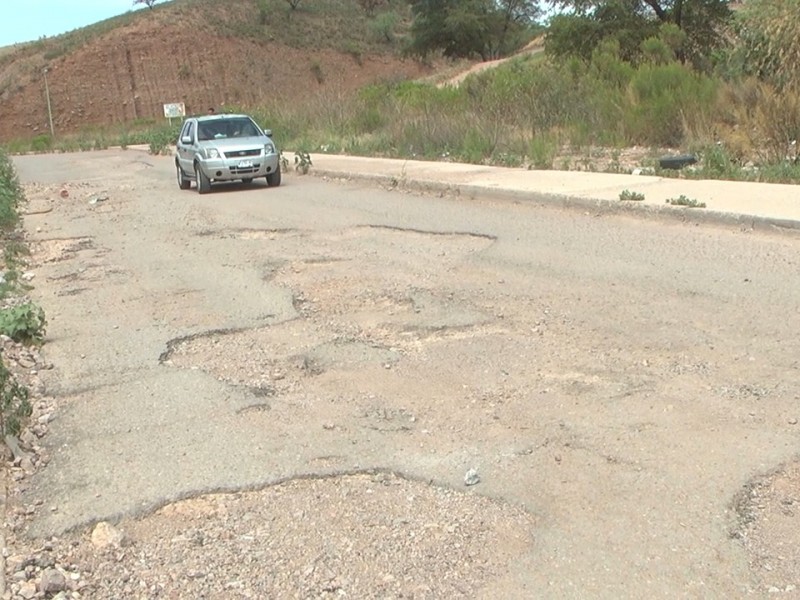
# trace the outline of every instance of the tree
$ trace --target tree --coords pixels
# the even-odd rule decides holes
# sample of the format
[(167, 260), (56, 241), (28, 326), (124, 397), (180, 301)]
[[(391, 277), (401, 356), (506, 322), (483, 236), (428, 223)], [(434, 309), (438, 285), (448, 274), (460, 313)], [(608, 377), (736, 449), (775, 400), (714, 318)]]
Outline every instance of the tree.
[(504, 54), (513, 49), (515, 36), (528, 27), (538, 13), (538, 3), (533, 0), (413, 0), (412, 5), (413, 21), (411, 29), (411, 53), (422, 55), (439, 50), (449, 57), (467, 57), (475, 55), (485, 59)]
[(750, 0), (739, 14), (738, 23), (739, 37), (746, 54), (746, 61), (751, 69), (755, 70), (757, 75), (783, 88), (800, 89), (800, 74), (797, 67), (800, 62), (800, 0)]
[(386, 0), (358, 0), (359, 4), (368, 16), (373, 16), (377, 7), (384, 3)]
[[(681, 47), (676, 49), (678, 58), (684, 61), (690, 61), (699, 66), (704, 66), (712, 50), (724, 43), (724, 25), (731, 19), (730, 0), (547, 0), (553, 7), (570, 11), (553, 19), (551, 26), (555, 25), (552, 41), (556, 44), (551, 48), (551, 53), (585, 55), (588, 46), (595, 47), (604, 39), (615, 38), (619, 40), (623, 58), (633, 59), (639, 54), (641, 45), (646, 39), (657, 36), (662, 25), (674, 25), (682, 32)], [(590, 41), (583, 37), (574, 38), (576, 50), (571, 52), (566, 35), (568, 31), (590, 35)]]
[(548, 54), (559, 56), (573, 55), (588, 60), (597, 48), (607, 41), (615, 40), (619, 49), (619, 57), (627, 61), (634, 61), (638, 56), (640, 46), (645, 40), (658, 34), (658, 21), (647, 18), (641, 7), (637, 7), (635, 1), (614, 1), (598, 5), (590, 12), (585, 8), (573, 14), (559, 14), (552, 19), (547, 35), (545, 47)]
[(154, 5), (157, 0), (133, 0), (133, 5), (141, 4), (145, 4), (148, 8), (152, 10), (154, 6)]

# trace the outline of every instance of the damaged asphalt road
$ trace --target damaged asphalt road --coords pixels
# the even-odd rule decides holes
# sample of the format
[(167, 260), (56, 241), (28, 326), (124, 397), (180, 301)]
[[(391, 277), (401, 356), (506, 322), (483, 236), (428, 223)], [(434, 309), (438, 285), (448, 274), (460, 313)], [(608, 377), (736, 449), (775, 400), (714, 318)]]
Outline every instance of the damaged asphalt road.
[[(508, 567), (520, 589), (548, 589), (554, 598), (578, 590), (639, 596), (684, 592), (736, 596), (756, 586), (744, 550), (729, 535), (737, 517), (730, 503), (748, 481), (797, 455), (800, 438), (797, 423), (800, 287), (796, 235), (559, 210), (532, 203), (403, 193), (363, 184), (289, 175), (281, 187), (223, 185), (203, 197), (176, 189), (170, 157), (152, 157), (133, 150), (22, 157), (15, 160), (34, 209), (54, 208), (24, 219), (34, 251), (35, 295), (48, 314), (47, 389), (61, 405), (46, 439), (51, 463), (32, 479), (22, 498), (48, 507), (31, 522), (30, 535), (47, 536), (109, 519), (144, 514), (171, 501), (215, 490), (253, 489), (296, 477), (378, 469), (510, 502), (538, 517), (533, 550)], [(480, 475), (480, 484), (465, 489), (464, 474), (473, 467)]]

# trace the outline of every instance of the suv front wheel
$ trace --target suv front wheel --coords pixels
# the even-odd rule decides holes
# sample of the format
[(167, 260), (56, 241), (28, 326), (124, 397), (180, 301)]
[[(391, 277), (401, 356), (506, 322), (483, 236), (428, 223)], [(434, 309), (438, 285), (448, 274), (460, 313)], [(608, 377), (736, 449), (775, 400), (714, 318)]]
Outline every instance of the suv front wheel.
[(191, 182), (185, 175), (182, 169), (179, 164), (176, 164), (177, 175), (177, 179), (178, 185), (181, 190), (186, 190), (190, 188)]
[(276, 170), (272, 173), (268, 174), (266, 178), (269, 187), (278, 187), (281, 183), (281, 170), (279, 165)]
[(205, 194), (210, 192), (211, 186), (210, 180), (198, 165), (195, 165), (195, 172), (196, 176), (197, 188), (199, 194)]

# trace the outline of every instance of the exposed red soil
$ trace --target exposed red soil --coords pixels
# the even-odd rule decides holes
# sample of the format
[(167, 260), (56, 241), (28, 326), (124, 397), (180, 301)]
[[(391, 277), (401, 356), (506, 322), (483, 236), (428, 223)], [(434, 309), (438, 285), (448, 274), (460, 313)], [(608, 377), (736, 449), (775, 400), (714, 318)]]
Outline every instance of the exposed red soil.
[(56, 133), (73, 133), (92, 126), (163, 118), (163, 103), (184, 102), (188, 113), (204, 112), (210, 106), (254, 107), (274, 100), (287, 102), (320, 94), (330, 97), (350, 92), (370, 82), (423, 77), (431, 74), (431, 67), (388, 54), (358, 57), (332, 50), (302, 50), (274, 42), (260, 42), (217, 34), (185, 14), (171, 20), (168, 13), (152, 13), (93, 39), (71, 52), (47, 62), (43, 56), (29, 53), (21, 59), (0, 68), (0, 118), (0, 142), (46, 133), (49, 127), (42, 70), (46, 63)]

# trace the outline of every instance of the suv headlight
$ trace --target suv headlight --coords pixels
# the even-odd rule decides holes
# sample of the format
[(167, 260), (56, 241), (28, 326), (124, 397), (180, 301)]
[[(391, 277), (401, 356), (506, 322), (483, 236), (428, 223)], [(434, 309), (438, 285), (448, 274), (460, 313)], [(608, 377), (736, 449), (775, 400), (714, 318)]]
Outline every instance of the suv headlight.
[(270, 143), (266, 143), (264, 148), (265, 154), (271, 154), (275, 153), (275, 148), (274, 144)]
[(208, 148), (206, 151), (207, 158), (211, 159), (215, 159), (220, 157), (220, 153), (217, 149), (213, 148)]

